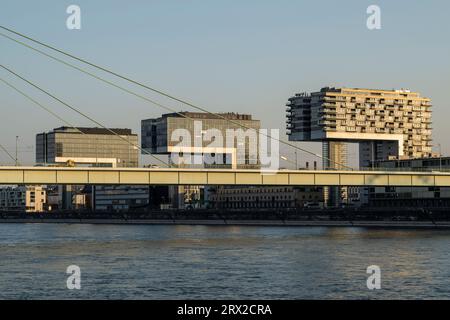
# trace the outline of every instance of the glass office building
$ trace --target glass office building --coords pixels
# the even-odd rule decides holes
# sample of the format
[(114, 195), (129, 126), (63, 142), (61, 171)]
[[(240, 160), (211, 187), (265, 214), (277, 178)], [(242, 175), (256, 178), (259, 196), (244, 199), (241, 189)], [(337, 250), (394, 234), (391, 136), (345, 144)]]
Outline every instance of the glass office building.
[(138, 144), (138, 135), (132, 133), (131, 129), (117, 129), (89, 128), (77, 128), (61, 127), (46, 133), (37, 134), (36, 139), (36, 163), (45, 165), (48, 164), (63, 164), (72, 161), (79, 166), (83, 164), (112, 167), (138, 167), (138, 159), (139, 155)]
[[(223, 155), (224, 159), (221, 162), (225, 167), (230, 166), (233, 158), (238, 168), (259, 168), (258, 139), (258, 133), (260, 129), (260, 121), (253, 119), (251, 115), (234, 113), (225, 113), (215, 114), (195, 112), (181, 112), (177, 113), (165, 114), (158, 118), (142, 120), (141, 129), (142, 148), (154, 154), (166, 154), (170, 155), (176, 153), (193, 154), (212, 154)], [(189, 134), (191, 141), (183, 141), (185, 146), (183, 150), (180, 149), (180, 140), (177, 138), (176, 129), (185, 129)], [(209, 147), (212, 141), (211, 137), (207, 137), (207, 132), (212, 129), (221, 134), (222, 143), (219, 142), (220, 137), (214, 136), (214, 142), (221, 146), (212, 148)], [(230, 145), (227, 144), (227, 134), (232, 130), (236, 137)], [(200, 144), (194, 140), (200, 138)], [(215, 163), (210, 167), (218, 167)]]

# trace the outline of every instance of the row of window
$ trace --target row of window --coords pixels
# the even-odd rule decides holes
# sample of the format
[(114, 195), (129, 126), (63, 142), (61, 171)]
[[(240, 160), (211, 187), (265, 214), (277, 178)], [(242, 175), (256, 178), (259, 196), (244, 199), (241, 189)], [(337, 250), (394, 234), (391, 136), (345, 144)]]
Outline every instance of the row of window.
[(276, 203), (271, 202), (249, 203), (225, 203), (220, 207), (225, 208), (233, 209), (246, 208), (292, 208), (296, 207), (296, 206), (295, 202), (291, 201), (289, 202), (274, 202)]
[(220, 190), (222, 193), (227, 194), (240, 194), (259, 193), (268, 193), (287, 192), (291, 192), (294, 190), (291, 188), (286, 187), (286, 188), (266, 189), (261, 188), (249, 189), (224, 189)]
[[(259, 197), (255, 196), (242, 197), (236, 196), (238, 197), (217, 197), (217, 200), (222, 202), (225, 201), (261, 201), (268, 200), (272, 201), (281, 200), (292, 200), (295, 198), (294, 197), (290, 195), (286, 195), (284, 196), (263, 196)], [(319, 195), (303, 195), (298, 199), (305, 200), (310, 200), (314, 199), (317, 200), (320, 198)]]

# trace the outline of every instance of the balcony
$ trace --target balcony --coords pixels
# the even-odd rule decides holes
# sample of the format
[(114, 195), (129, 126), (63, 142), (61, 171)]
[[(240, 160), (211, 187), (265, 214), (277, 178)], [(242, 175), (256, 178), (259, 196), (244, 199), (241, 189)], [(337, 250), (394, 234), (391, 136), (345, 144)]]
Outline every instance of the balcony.
[(357, 115), (356, 118), (357, 121), (365, 121), (366, 120), (366, 116), (364, 115)]
[(332, 126), (336, 126), (336, 122), (334, 121), (323, 120), (319, 120), (318, 123), (319, 125)]

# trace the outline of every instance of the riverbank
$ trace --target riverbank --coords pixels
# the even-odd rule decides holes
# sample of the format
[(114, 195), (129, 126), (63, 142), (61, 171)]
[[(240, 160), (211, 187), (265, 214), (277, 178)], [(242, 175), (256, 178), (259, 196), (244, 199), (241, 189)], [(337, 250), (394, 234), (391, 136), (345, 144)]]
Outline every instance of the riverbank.
[(421, 221), (337, 221), (331, 220), (317, 221), (283, 220), (209, 220), (187, 219), (52, 219), (46, 218), (42, 219), (28, 218), (15, 218), (13, 219), (0, 219), (0, 223), (40, 223), (63, 224), (78, 224), (109, 225), (193, 225), (216, 226), (276, 226), (299, 227), (351, 227), (374, 228), (418, 229), (450, 229), (450, 221), (437, 221), (433, 222)]
[(402, 228), (450, 229), (450, 211), (445, 208), (424, 209), (418, 208), (386, 209), (367, 208), (363, 210), (345, 209), (299, 210), (226, 210), (220, 209), (198, 210), (157, 210), (117, 212), (75, 211), (57, 211), (38, 213), (16, 212), (0, 212), (0, 223), (41, 223), (64, 224), (94, 224), (125, 225), (181, 225), (234, 226), (263, 226), (318, 227), (352, 227), (375, 228)]

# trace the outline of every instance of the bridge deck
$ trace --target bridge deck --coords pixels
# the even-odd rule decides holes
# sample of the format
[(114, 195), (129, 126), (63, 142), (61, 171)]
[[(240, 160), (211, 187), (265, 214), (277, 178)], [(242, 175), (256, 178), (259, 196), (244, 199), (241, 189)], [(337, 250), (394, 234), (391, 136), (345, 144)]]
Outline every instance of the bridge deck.
[(96, 168), (38, 167), (0, 167), (0, 184), (90, 184), (97, 185), (101, 184), (150, 185), (272, 185), (295, 186), (423, 186), (450, 186), (450, 172), (392, 172), (382, 171), (378, 172), (370, 171), (298, 171), (282, 170), (274, 172), (263, 172), (258, 170), (196, 169), (161, 168)]

